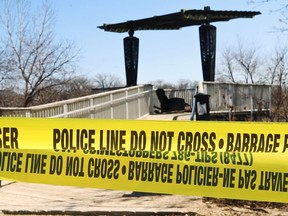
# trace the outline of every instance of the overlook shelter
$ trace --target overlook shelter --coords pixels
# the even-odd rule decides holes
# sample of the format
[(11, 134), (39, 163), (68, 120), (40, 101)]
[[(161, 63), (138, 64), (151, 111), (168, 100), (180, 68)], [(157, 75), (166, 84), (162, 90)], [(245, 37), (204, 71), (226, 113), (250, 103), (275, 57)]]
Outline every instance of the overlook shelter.
[(200, 46), (202, 66), (203, 80), (206, 81), (215, 81), (216, 38), (216, 27), (210, 24), (211, 22), (227, 21), (238, 18), (251, 18), (262, 13), (255, 11), (233, 11), (211, 10), (209, 5), (202, 10), (182, 10), (179, 12), (137, 20), (132, 20), (124, 22), (112, 24), (105, 24), (104, 25), (97, 27), (106, 31), (121, 33), (128, 32), (129, 37), (124, 38), (124, 54), (125, 58), (126, 80), (127, 87), (137, 85), (138, 58), (139, 50), (139, 39), (133, 35), (135, 31), (144, 30), (178, 30), (184, 27), (199, 25), (199, 30)]

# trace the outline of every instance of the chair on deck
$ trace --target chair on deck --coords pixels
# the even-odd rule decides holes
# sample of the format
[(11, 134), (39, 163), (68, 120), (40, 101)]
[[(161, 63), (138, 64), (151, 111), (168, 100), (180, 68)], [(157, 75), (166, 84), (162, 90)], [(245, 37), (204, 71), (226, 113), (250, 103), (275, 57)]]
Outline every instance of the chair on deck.
[[(161, 88), (156, 90), (156, 94), (158, 99), (160, 103), (160, 108), (156, 106), (154, 106), (154, 108), (158, 109), (154, 111), (157, 113), (165, 113), (181, 111), (191, 111), (189, 108), (190, 107), (192, 107), (188, 104), (187, 104), (183, 98), (168, 98), (165, 93), (164, 89)], [(188, 106), (188, 109), (187, 108)]]

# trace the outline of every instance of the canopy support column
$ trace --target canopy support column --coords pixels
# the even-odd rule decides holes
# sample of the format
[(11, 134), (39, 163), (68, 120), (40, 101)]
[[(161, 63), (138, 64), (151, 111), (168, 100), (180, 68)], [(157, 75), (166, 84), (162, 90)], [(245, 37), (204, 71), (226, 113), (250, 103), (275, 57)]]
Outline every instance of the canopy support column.
[(205, 81), (214, 81), (215, 79), (215, 69), (216, 49), (216, 27), (212, 25), (208, 24), (204, 24), (199, 27), (200, 44), (201, 54), (202, 67), (203, 79)]
[(129, 37), (124, 38), (124, 54), (125, 60), (126, 80), (126, 85), (129, 86), (133, 86), (137, 85), (138, 62), (139, 46), (139, 40), (138, 38), (133, 36), (134, 31), (130, 30), (129, 31)]

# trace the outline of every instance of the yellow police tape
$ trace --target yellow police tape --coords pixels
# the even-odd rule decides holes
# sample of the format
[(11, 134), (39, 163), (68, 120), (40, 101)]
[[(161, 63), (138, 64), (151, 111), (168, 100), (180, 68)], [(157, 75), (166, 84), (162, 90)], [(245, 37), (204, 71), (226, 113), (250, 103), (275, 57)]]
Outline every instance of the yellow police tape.
[(169, 121), (150, 121), (67, 119), (4, 118), (0, 120), (0, 179), (39, 183), (135, 191), (215, 197), (276, 202), (288, 202), (288, 123), (213, 122)]

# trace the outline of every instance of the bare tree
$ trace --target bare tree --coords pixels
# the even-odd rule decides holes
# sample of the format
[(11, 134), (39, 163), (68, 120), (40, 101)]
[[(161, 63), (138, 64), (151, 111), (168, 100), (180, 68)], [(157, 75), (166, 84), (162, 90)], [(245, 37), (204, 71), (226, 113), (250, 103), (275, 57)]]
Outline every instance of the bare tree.
[(288, 4), (287, 0), (249, 0), (248, 3), (257, 4), (257, 5), (270, 4), (270, 7), (271, 13), (280, 13), (279, 22), (284, 25), (283, 26), (277, 29), (281, 31), (288, 31)]
[(269, 84), (282, 86), (283, 85), (287, 84), (288, 66), (288, 47), (286, 46), (279, 46), (275, 48), (274, 52), (270, 52), (272, 53), (272, 55), (268, 62), (266, 67), (267, 73), (266, 78)]
[(272, 55), (267, 64), (267, 72), (266, 76), (268, 83), (273, 85), (272, 97), (273, 101), (273, 110), (272, 114), (275, 121), (288, 121), (288, 81), (288, 50), (287, 46), (277, 46), (272, 54)]
[(62, 87), (61, 94), (60, 93), (61, 97), (60, 100), (73, 98), (80, 97), (92, 94), (92, 87), (93, 89), (92, 81), (88, 78), (83, 76), (79, 76), (72, 79), (64, 85), (60, 87)]
[(232, 54), (232, 49), (225, 48), (222, 54), (222, 65), (221, 69), (218, 69), (218, 80), (221, 79), (222, 79), (222, 81), (228, 80), (227, 79), (233, 83), (236, 83), (235, 75), (236, 77), (235, 70), (235, 58), (233, 52)]
[(13, 62), (11, 62), (11, 58), (8, 56), (7, 49), (5, 48), (1, 49), (0, 50), (0, 85), (6, 88), (9, 87), (9, 84), (13, 77), (12, 74), (12, 69), (11, 65), (13, 65)]
[(261, 82), (258, 76), (261, 68), (260, 60), (257, 54), (257, 49), (252, 46), (245, 45), (245, 47), (243, 43), (238, 43), (238, 47), (232, 47), (226, 48), (223, 52), (222, 57), (223, 57), (221, 66), (218, 68), (219, 74), (222, 78), (225, 78), (234, 83), (238, 82), (245, 83), (252, 83)]
[(239, 66), (239, 68), (245, 79), (245, 83), (249, 83), (249, 80), (252, 84), (256, 81), (254, 81), (257, 71), (259, 62), (258, 58), (256, 54), (256, 48), (254, 47), (245, 47), (241, 44), (239, 44), (238, 47), (237, 52), (235, 52), (235, 59), (237, 62)]
[(2, 11), (1, 16), (2, 33), (6, 38), (3, 42), (7, 44), (9, 50), (10, 62), (13, 62), (13, 71), (14, 83), (19, 86), (23, 95), (23, 106), (28, 106), (32, 104), (34, 99), (44, 90), (66, 83), (74, 70), (73, 64), (76, 59), (77, 55), (73, 45), (64, 41), (57, 43), (54, 42), (53, 28), (55, 23), (54, 14), (47, 0), (45, 1), (37, 13), (33, 14), (31, 5), (29, 1), (25, 0), (11, 1), (13, 0), (1, 0), (1, 8), (5, 11)]
[(175, 84), (169, 83), (162, 80), (155, 80), (157, 81), (153, 81), (149, 83), (151, 84), (156, 88), (171, 89), (176, 89)]
[(75, 77), (70, 79), (69, 81), (62, 85), (56, 86), (50, 88), (40, 92), (38, 96), (36, 102), (35, 100), (34, 105), (38, 104), (42, 104), (49, 103), (57, 101), (80, 97), (92, 94), (92, 84), (89, 78), (88, 78), (81, 76), (77, 77)]
[(93, 81), (95, 82), (93, 84), (95, 88), (103, 89), (108, 88), (120, 87), (124, 86), (123, 82), (121, 80), (118, 76), (111, 74), (99, 74), (101, 73), (97, 74), (96, 75)]
[(197, 83), (192, 81), (192, 80), (185, 79), (181, 79), (179, 80), (178, 80), (176, 88), (181, 90), (190, 89), (194, 89), (197, 85)]
[(11, 88), (8, 88), (7, 86), (7, 88), (0, 90), (0, 107), (15, 107), (19, 106), (19, 100), (20, 102), (23, 98), (22, 96), (17, 93)]
[[(264, 83), (272, 85), (272, 120), (279, 121), (288, 121), (288, 47), (282, 44), (275, 47), (274, 52), (269, 52), (270, 56), (266, 56), (263, 60), (266, 64), (260, 64), (260, 60), (257, 54), (257, 50), (251, 46), (248, 49), (243, 46), (239, 46), (236, 50), (235, 48), (230, 48), (225, 52), (223, 64), (221, 65), (222, 71), (227, 73), (226, 78), (230, 78), (230, 81), (250, 83)], [(259, 75), (261, 71), (261, 76)]]

